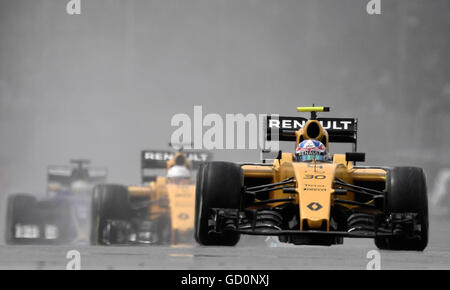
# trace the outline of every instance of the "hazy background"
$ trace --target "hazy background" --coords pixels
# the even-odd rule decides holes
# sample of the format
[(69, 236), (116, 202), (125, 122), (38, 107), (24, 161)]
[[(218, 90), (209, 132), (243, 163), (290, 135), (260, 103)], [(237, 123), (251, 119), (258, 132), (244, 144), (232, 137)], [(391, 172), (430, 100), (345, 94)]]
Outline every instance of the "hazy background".
[[(91, 158), (94, 164), (109, 167), (109, 181), (130, 184), (139, 182), (139, 155), (141, 149), (165, 149), (173, 131), (169, 121), (175, 113), (193, 114), (193, 105), (203, 105), (203, 113), (277, 113), (296, 116), (296, 105), (329, 105), (333, 111), (326, 116), (341, 117), (357, 117), (359, 121), (359, 149), (366, 152), (369, 164), (406, 164), (424, 166), (431, 181), (439, 168), (450, 167), (450, 37), (450, 0), (424, 0), (382, 1), (382, 15), (367, 15), (365, 8), (368, 0), (290, 0), (81, 0), (82, 15), (68, 16), (64, 8), (69, 0), (0, 0), (0, 189), (3, 205), (7, 194), (18, 191), (41, 194), (45, 192), (47, 164), (64, 164), (74, 157)], [(217, 159), (258, 161), (259, 151), (222, 152), (214, 152)]]

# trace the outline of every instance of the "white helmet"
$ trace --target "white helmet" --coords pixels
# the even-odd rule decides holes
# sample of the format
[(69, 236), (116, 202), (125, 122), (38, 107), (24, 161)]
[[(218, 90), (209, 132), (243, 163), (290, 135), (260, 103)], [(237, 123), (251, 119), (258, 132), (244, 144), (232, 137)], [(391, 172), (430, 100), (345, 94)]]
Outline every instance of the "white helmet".
[(173, 178), (177, 179), (182, 178), (190, 178), (191, 176), (191, 174), (188, 168), (184, 167), (186, 166), (174, 165), (176, 166), (172, 166), (168, 171), (167, 176), (169, 178)]

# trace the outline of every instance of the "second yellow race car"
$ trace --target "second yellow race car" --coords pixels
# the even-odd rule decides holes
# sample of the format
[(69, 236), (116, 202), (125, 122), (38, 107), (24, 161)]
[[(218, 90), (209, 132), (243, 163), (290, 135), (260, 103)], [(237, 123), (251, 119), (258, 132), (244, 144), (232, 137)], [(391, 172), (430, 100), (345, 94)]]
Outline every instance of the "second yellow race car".
[[(281, 141), (295, 142), (295, 153), (279, 152), (273, 162), (249, 163), (213, 162), (202, 165), (198, 174), (196, 196), (195, 237), (199, 244), (233, 246), (238, 242), (241, 234), (279, 236), (279, 241), (299, 245), (322, 245), (343, 244), (343, 238), (372, 238), (380, 249), (423, 251), (428, 244), (428, 204), (426, 182), (423, 169), (415, 167), (396, 167), (358, 166), (354, 163), (365, 161), (365, 153), (357, 153), (357, 119), (317, 118), (317, 111), (329, 111), (328, 107), (299, 107), (298, 112), (311, 112), (311, 118), (267, 116), (267, 139), (272, 142), (276, 137)], [(329, 147), (332, 142), (353, 143), (353, 151), (345, 154), (329, 154)]]
[[(92, 245), (135, 244), (171, 244), (190, 243), (193, 239), (195, 191), (195, 185), (192, 179), (193, 172), (204, 162), (212, 160), (210, 153), (205, 151), (185, 151), (181, 150), (177, 152), (156, 150), (145, 150), (141, 155), (142, 185), (138, 186), (128, 186), (113, 184), (102, 184), (95, 187), (93, 192), (91, 214), (91, 232), (90, 239)], [(166, 170), (166, 176), (151, 175), (155, 170)]]

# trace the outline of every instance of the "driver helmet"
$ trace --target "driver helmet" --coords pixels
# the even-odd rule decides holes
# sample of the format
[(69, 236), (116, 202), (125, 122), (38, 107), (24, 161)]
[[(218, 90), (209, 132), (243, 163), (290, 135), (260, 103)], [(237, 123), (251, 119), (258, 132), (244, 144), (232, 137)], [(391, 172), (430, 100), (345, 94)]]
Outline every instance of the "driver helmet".
[(326, 148), (322, 142), (315, 140), (308, 139), (310, 140), (305, 140), (300, 143), (297, 148), (295, 154), (297, 158), (298, 161), (310, 161), (314, 160), (319, 161), (327, 161), (328, 159), (328, 154)]
[(191, 176), (191, 172), (190, 171), (187, 167), (179, 165), (174, 165), (168, 170), (167, 177), (171, 182), (176, 183), (182, 183), (190, 180)]

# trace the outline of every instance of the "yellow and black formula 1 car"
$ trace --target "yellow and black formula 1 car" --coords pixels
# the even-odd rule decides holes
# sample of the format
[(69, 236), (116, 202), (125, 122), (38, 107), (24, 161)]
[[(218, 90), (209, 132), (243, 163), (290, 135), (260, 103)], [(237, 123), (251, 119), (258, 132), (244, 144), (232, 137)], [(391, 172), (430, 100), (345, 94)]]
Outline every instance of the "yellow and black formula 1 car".
[[(317, 111), (329, 111), (329, 107), (299, 107), (298, 112), (311, 112), (311, 118), (267, 116), (267, 140), (291, 141), (296, 143), (296, 153), (286, 153), (279, 151), (272, 164), (264, 162), (253, 164), (248, 163), (238, 164), (227, 162), (212, 162), (201, 166), (197, 178), (195, 223), (195, 237), (197, 242), (203, 245), (218, 245), (233, 246), (238, 242), (241, 234), (273, 236), (278, 236), (280, 242), (290, 243), (298, 245), (324, 245), (343, 244), (343, 238), (373, 238), (377, 247), (381, 249), (422, 251), (426, 248), (428, 240), (428, 205), (425, 175), (421, 168), (411, 167), (388, 167), (356, 166), (355, 162), (363, 162), (366, 154), (357, 152), (357, 119), (323, 118), (317, 120)], [(353, 144), (353, 151), (345, 154), (327, 154), (331, 142), (348, 143)], [(325, 156), (310, 154), (309, 149), (314, 149), (316, 143), (323, 152), (327, 152)]]
[[(91, 244), (96, 245), (131, 244), (170, 244), (193, 243), (195, 196), (195, 184), (191, 176), (203, 162), (211, 161), (211, 154), (205, 151), (181, 150), (177, 152), (167, 151), (155, 151), (148, 150), (142, 151), (141, 160), (142, 186), (128, 186), (112, 184), (102, 184), (95, 187), (93, 192), (91, 214)], [(151, 174), (166, 169), (166, 176), (156, 176)]]
[(71, 160), (71, 164), (66, 166), (49, 166), (47, 172), (47, 194), (45, 198), (38, 199), (32, 194), (13, 194), (8, 197), (6, 224), (6, 243), (11, 244), (64, 244), (68, 243), (85, 244), (89, 243), (90, 204), (92, 191), (95, 185), (106, 181), (107, 173), (106, 168), (89, 166), (89, 160)]

